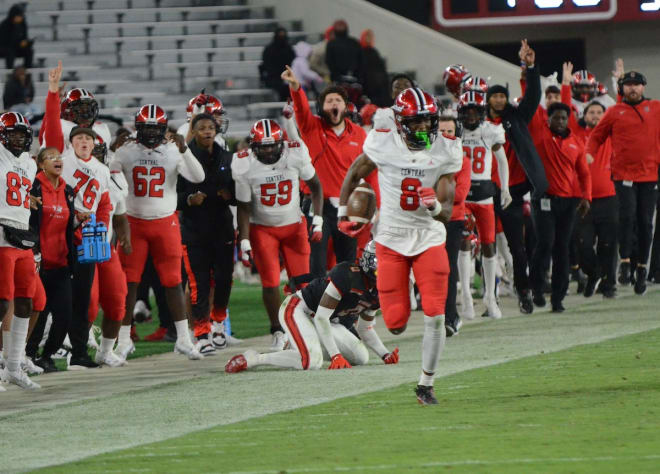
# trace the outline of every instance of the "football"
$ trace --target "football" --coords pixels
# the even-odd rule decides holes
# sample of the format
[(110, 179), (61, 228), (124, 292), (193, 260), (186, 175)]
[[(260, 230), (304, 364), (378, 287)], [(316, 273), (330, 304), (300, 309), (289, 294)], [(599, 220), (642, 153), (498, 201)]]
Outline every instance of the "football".
[(347, 204), (347, 216), (349, 221), (354, 222), (359, 222), (365, 224), (370, 222), (373, 217), (376, 210), (376, 197), (375, 192), (373, 189), (367, 182), (363, 181), (354, 189), (349, 198)]

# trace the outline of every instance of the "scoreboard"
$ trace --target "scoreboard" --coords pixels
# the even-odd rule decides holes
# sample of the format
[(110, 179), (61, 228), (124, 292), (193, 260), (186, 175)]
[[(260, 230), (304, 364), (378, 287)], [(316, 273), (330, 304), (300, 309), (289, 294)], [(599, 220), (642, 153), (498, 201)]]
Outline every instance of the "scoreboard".
[(434, 0), (434, 21), (440, 28), (532, 24), (578, 22), (660, 20), (660, 0)]

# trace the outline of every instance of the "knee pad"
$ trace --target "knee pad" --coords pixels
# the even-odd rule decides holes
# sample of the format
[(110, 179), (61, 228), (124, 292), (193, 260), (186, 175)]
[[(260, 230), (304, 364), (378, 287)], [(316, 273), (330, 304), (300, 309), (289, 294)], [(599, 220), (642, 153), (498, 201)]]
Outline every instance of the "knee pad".
[(406, 330), (407, 326), (405, 323), (403, 326), (396, 328), (388, 328), (389, 332), (393, 334), (398, 335), (402, 333)]

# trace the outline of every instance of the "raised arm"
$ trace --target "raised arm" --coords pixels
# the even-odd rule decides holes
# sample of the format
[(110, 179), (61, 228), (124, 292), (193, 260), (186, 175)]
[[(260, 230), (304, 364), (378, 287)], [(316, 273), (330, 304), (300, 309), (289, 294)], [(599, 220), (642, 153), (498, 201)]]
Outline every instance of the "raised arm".
[(520, 59), (526, 63), (526, 89), (518, 108), (519, 113), (523, 116), (524, 120), (529, 123), (534, 115), (541, 99), (541, 86), (539, 69), (535, 65), (535, 51), (527, 44), (527, 40), (522, 40), (519, 55)]
[(286, 70), (282, 73), (281, 78), (289, 84), (291, 96), (293, 102), (296, 120), (297, 123), (303, 133), (305, 133), (313, 129), (313, 126), (315, 118), (311, 111), (310, 106), (305, 93), (301, 87), (298, 79), (290, 67), (286, 65)]
[(62, 74), (62, 62), (58, 60), (58, 66), (49, 71), (49, 90), (46, 99), (44, 119), (39, 134), (40, 143), (43, 147), (48, 146), (56, 147), (61, 154), (64, 148), (64, 140), (60, 118), (60, 107), (59, 84)]

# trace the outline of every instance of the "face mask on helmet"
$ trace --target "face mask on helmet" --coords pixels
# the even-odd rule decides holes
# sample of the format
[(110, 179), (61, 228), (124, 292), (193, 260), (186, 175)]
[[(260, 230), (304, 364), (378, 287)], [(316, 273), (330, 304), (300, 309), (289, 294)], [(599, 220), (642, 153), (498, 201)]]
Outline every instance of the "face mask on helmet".
[(577, 85), (573, 87), (573, 97), (577, 100), (584, 102), (588, 102), (594, 98), (595, 96), (596, 87), (592, 85), (588, 85), (582, 84), (584, 85)]
[(375, 282), (377, 278), (377, 260), (375, 250), (375, 245), (373, 241), (370, 241), (365, 247), (362, 255), (359, 260), (359, 266), (362, 271), (367, 277), (370, 281)]
[(4, 131), (1, 138), (3, 145), (13, 154), (18, 157), (24, 152), (29, 151), (32, 140), (31, 131), (21, 126), (16, 126), (9, 130)]
[(106, 163), (107, 151), (107, 144), (105, 143), (95, 143), (92, 153), (93, 156), (103, 163)]
[(166, 133), (168, 127), (164, 124), (136, 124), (137, 135), (136, 140), (138, 142), (149, 148), (154, 148), (163, 143)]
[(96, 101), (92, 99), (81, 99), (74, 102), (71, 106), (71, 120), (80, 126), (92, 126), (98, 117), (98, 105)]
[(229, 119), (225, 113), (214, 113), (213, 116), (215, 120), (216, 124), (216, 129), (217, 133), (223, 135), (227, 132), (229, 123)]
[(482, 123), (485, 118), (485, 108), (474, 105), (469, 105), (465, 107), (461, 107), (458, 111), (458, 119), (461, 124), (465, 129), (470, 130), (475, 130)]
[(397, 122), (407, 144), (409, 148), (417, 150), (425, 149), (430, 149), (432, 144), (437, 137), (438, 125), (438, 116), (435, 114), (419, 115), (413, 117), (405, 117), (397, 116)]
[(257, 143), (251, 144), (251, 148), (257, 159), (262, 163), (267, 165), (271, 165), (276, 163), (280, 159), (283, 149), (284, 144), (282, 140), (277, 142), (267, 144)]

